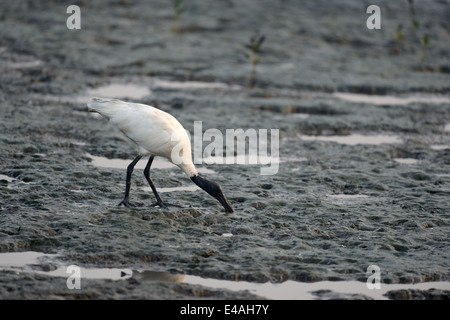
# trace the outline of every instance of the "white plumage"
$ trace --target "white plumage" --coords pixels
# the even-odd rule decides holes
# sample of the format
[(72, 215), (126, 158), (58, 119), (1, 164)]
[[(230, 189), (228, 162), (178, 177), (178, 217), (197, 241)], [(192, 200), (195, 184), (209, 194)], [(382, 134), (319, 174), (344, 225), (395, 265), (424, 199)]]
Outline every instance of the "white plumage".
[(137, 145), (140, 155), (145, 156), (151, 154), (166, 158), (172, 162), (172, 149), (181, 147), (179, 154), (182, 159), (181, 164), (175, 163), (190, 177), (198, 174), (192, 161), (190, 140), (183, 126), (171, 115), (159, 109), (143, 104), (125, 102), (117, 99), (96, 98), (92, 98), (88, 105), (89, 111), (99, 113), (120, 129), (125, 135)]
[(127, 102), (115, 99), (99, 98), (95, 97), (88, 102), (88, 110), (91, 112), (97, 112), (116, 126), (131, 140), (137, 145), (139, 152), (139, 156), (132, 162), (128, 168), (127, 179), (127, 186), (124, 200), (120, 203), (126, 205), (131, 205), (128, 200), (130, 179), (134, 166), (138, 162), (142, 156), (151, 155), (148, 165), (144, 173), (158, 201), (156, 205), (166, 206), (160, 199), (154, 186), (149, 177), (149, 170), (154, 157), (157, 156), (164, 157), (181, 168), (194, 182), (211, 195), (215, 197), (225, 208), (226, 212), (233, 212), (231, 206), (217, 183), (205, 179), (199, 176), (192, 161), (191, 148), (190, 139), (186, 131), (179, 121), (169, 114), (161, 110), (147, 105)]

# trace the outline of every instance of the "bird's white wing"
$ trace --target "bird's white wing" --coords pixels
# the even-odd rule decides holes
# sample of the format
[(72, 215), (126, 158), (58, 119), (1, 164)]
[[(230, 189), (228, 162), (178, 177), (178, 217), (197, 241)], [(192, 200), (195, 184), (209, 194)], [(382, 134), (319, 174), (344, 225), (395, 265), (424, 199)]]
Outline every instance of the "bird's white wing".
[(152, 154), (160, 156), (169, 157), (173, 149), (179, 142), (181, 136), (187, 135), (182, 125), (171, 115), (163, 111), (147, 105), (123, 102), (123, 104), (119, 105), (116, 112), (110, 116), (110, 121), (115, 125), (129, 138), (137, 144), (142, 154)]
[(98, 112), (108, 119), (116, 126), (130, 139), (138, 146), (141, 155), (146, 155), (151, 154), (167, 158), (182, 169), (189, 176), (196, 174), (195, 167), (192, 162), (191, 147), (189, 137), (182, 125), (171, 115), (161, 110), (144, 104), (130, 103), (115, 99), (97, 98), (92, 98), (88, 103), (89, 111)]

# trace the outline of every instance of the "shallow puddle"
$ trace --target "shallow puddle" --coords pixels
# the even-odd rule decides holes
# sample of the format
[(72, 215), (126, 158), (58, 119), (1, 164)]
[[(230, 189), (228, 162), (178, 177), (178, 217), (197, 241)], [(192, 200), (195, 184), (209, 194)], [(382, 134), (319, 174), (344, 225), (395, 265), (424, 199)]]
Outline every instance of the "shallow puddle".
[(154, 79), (152, 87), (166, 89), (182, 90), (203, 89), (226, 89), (237, 90), (243, 88), (237, 85), (229, 85), (225, 83), (217, 82), (211, 82), (189, 81), (172, 81), (160, 79)]
[(222, 237), (231, 237), (234, 235), (231, 233), (224, 233), (220, 234)]
[(348, 200), (364, 198), (368, 198), (368, 196), (367, 195), (355, 194), (332, 194), (334, 195), (329, 195), (330, 199), (331, 198), (343, 200)]
[[(105, 157), (95, 156), (90, 154), (86, 154), (86, 156), (92, 159), (91, 163), (93, 166), (100, 167), (122, 169), (126, 169), (133, 159), (128, 160), (115, 158), (110, 159)], [(165, 169), (176, 168), (176, 166), (166, 160), (162, 158), (155, 157), (155, 158), (152, 164), (152, 168), (159, 169)], [(144, 169), (148, 161), (141, 160), (135, 165), (135, 169)]]
[(340, 205), (358, 204), (362, 201), (366, 201), (371, 199), (369, 196), (360, 194), (332, 194), (327, 196), (329, 201), (332, 203)]
[(243, 154), (245, 155), (228, 156), (222, 157), (224, 156), (214, 156), (206, 157), (201, 160), (207, 164), (231, 164), (252, 165), (259, 165), (263, 164), (264, 165), (274, 163), (280, 163), (279, 157), (264, 156), (260, 156), (256, 154)]
[(434, 145), (430, 145), (430, 148), (434, 150), (442, 150), (449, 149), (450, 147), (450, 146), (446, 145), (441, 145), (438, 144)]
[[(427, 282), (415, 284), (380, 284), (380, 289), (369, 289), (365, 282), (353, 281), (323, 281), (308, 283), (289, 280), (281, 283), (256, 283), (244, 281), (238, 281), (220, 280), (190, 275), (179, 274), (141, 269), (142, 270), (134, 270), (130, 268), (87, 268), (79, 267), (81, 279), (99, 279), (120, 280), (132, 278), (142, 281), (182, 282), (193, 285), (199, 285), (210, 288), (234, 291), (241, 291), (246, 290), (254, 294), (268, 299), (309, 300), (318, 298), (313, 292), (325, 290), (344, 295), (363, 295), (375, 299), (389, 299), (383, 295), (392, 290), (410, 289), (425, 290), (431, 289), (450, 290), (450, 282)], [(70, 268), (57, 261), (58, 254), (47, 254), (36, 252), (14, 252), (12, 253), (0, 253), (0, 270), (5, 270), (28, 273), (41, 274), (57, 277), (69, 278), (73, 273)], [(51, 270), (46, 272), (44, 266)]]
[(13, 189), (15, 185), (19, 184), (22, 185), (27, 185), (31, 184), (29, 182), (25, 182), (15, 178), (10, 177), (6, 175), (0, 174), (0, 181), (2, 181), (2, 180), (7, 182), (6, 188), (11, 189)]
[(34, 68), (40, 66), (44, 64), (43, 61), (39, 60), (31, 60), (33, 61), (19, 62), (13, 62), (6, 64), (6, 67), (12, 69), (21, 69)]
[(394, 158), (394, 161), (398, 163), (403, 164), (409, 165), (418, 163), (419, 161), (418, 159), (410, 158)]
[[(201, 189), (196, 185), (194, 184), (191, 186), (187, 186), (173, 187), (157, 188), (158, 193), (173, 192), (185, 191), (194, 192)], [(152, 192), (152, 189), (149, 187), (145, 187), (141, 189), (148, 192)]]
[(309, 141), (316, 140), (322, 141), (335, 142), (341, 144), (353, 145), (364, 144), (372, 145), (389, 144), (397, 144), (403, 141), (397, 136), (391, 135), (370, 135), (350, 134), (352, 135), (340, 136), (316, 136), (300, 135), (299, 137), (303, 140)]
[(186, 276), (184, 283), (200, 285), (217, 289), (226, 289), (236, 291), (248, 290), (249, 292), (268, 299), (279, 300), (312, 300), (318, 297), (312, 293), (319, 291), (330, 291), (344, 295), (362, 295), (379, 300), (389, 300), (384, 294), (391, 290), (410, 289), (414, 289), (425, 290), (433, 288), (444, 290), (450, 289), (450, 282), (433, 282), (414, 284), (381, 284), (380, 289), (374, 289), (370, 290), (364, 282), (354, 281), (321, 281), (309, 283), (288, 280), (281, 283), (254, 283), (243, 281), (233, 281), (210, 279), (203, 278), (195, 276)]
[(290, 117), (301, 119), (305, 119), (311, 116), (309, 115), (311, 114), (301, 113), (293, 113), (289, 114), (289, 118)]
[[(133, 159), (128, 160), (115, 158), (111, 159), (105, 157), (95, 156), (88, 153), (87, 152), (86, 156), (92, 159), (91, 165), (98, 167), (111, 168), (122, 169), (126, 169)], [(173, 169), (178, 167), (170, 162), (164, 158), (159, 157), (155, 157), (151, 167), (153, 169)], [(205, 174), (217, 174), (214, 170), (202, 167), (197, 167), (197, 172)], [(140, 161), (135, 165), (134, 169), (145, 169), (147, 162), (145, 159)]]
[(27, 252), (16, 252), (0, 253), (0, 268), (5, 268), (9, 267), (18, 268), (24, 268), (29, 265), (37, 264), (41, 262), (45, 259), (55, 258), (58, 255), (54, 254), (45, 254), (38, 252), (29, 251)]
[(0, 174), (0, 180), (5, 180), (9, 183), (14, 181), (17, 179), (8, 176), (6, 175)]
[(93, 89), (87, 90), (86, 95), (90, 97), (96, 96), (110, 98), (122, 98), (141, 99), (151, 94), (151, 91), (145, 86), (136, 85), (132, 84), (110, 84), (105, 86), (104, 86)]
[(224, 83), (216, 82), (185, 81), (173, 81), (154, 78), (150, 78), (147, 85), (141, 85), (128, 83), (128, 84), (115, 83), (87, 90), (78, 100), (89, 100), (90, 97), (96, 96), (108, 98), (118, 98), (141, 99), (152, 94), (151, 89), (187, 90), (204, 89), (220, 89), (237, 90), (242, 88), (236, 85), (229, 85)]
[[(52, 276), (65, 277), (69, 277), (70, 273), (67, 272), (69, 266), (58, 266), (59, 262), (56, 261), (59, 255), (57, 254), (46, 254), (38, 252), (29, 251), (27, 252), (22, 252), (0, 253), (0, 270), (10, 270), (20, 272), (28, 272)], [(108, 268), (84, 268), (80, 267), (81, 276), (87, 279), (105, 279), (116, 280), (129, 278), (132, 274), (132, 270), (128, 269)], [(55, 270), (48, 271), (44, 271), (46, 268)], [(50, 267), (51, 264), (54, 267)]]
[(335, 97), (339, 99), (351, 102), (372, 104), (379, 105), (405, 105), (411, 103), (418, 102), (434, 104), (446, 103), (450, 103), (450, 97), (445, 96), (427, 95), (408, 96), (406, 97), (399, 96), (379, 95), (373, 95), (359, 94), (349, 93), (338, 92), (331, 94)]

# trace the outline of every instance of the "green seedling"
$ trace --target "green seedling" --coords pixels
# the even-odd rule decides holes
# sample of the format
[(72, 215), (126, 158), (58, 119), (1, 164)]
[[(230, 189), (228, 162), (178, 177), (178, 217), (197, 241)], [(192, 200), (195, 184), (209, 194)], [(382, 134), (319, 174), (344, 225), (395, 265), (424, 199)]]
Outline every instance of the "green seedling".
[(419, 23), (416, 17), (416, 15), (414, 7), (414, 0), (408, 0), (411, 24), (411, 28), (414, 38), (418, 40), (420, 42), (421, 46), (421, 61), (423, 62), (426, 58), (426, 54), (427, 48), (429, 44), (429, 39), (427, 34), (426, 34), (421, 37), (418, 35)]
[(400, 48), (402, 44), (404, 39), (403, 26), (402, 24), (399, 24), (396, 31), (393, 35), (394, 39), (396, 40), (397, 46), (395, 50), (392, 50), (397, 54), (398, 54), (400, 50)]
[(415, 37), (417, 34), (417, 30), (419, 26), (419, 23), (416, 17), (415, 13), (414, 4), (413, 0), (408, 0), (409, 6), (410, 15), (411, 25), (412, 32)]
[(424, 35), (421, 39), (422, 49), (421, 61), (424, 61), (426, 57), (426, 52), (428, 44), (429, 44), (429, 40), (428, 35)]
[(250, 82), (252, 86), (253, 85), (256, 78), (256, 72), (257, 66), (260, 62), (261, 54), (264, 52), (260, 49), (265, 40), (265, 36), (263, 35), (259, 35), (259, 33), (257, 33), (250, 38), (250, 43), (245, 45), (245, 48), (249, 51), (245, 53), (245, 54), (247, 58), (251, 63), (252, 66)]
[(180, 29), (179, 24), (179, 20), (181, 15), (184, 11), (183, 0), (173, 0), (173, 8), (174, 12), (173, 15), (173, 19), (172, 32), (177, 33), (179, 33)]

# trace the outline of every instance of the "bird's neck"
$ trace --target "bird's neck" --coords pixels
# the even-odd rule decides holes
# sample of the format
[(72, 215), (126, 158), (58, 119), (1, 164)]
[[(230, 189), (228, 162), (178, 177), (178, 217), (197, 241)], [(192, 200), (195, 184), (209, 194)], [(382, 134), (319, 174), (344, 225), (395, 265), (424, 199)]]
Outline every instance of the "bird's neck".
[(190, 163), (183, 163), (178, 166), (185, 172), (188, 177), (198, 176), (198, 173), (193, 163), (192, 162)]

